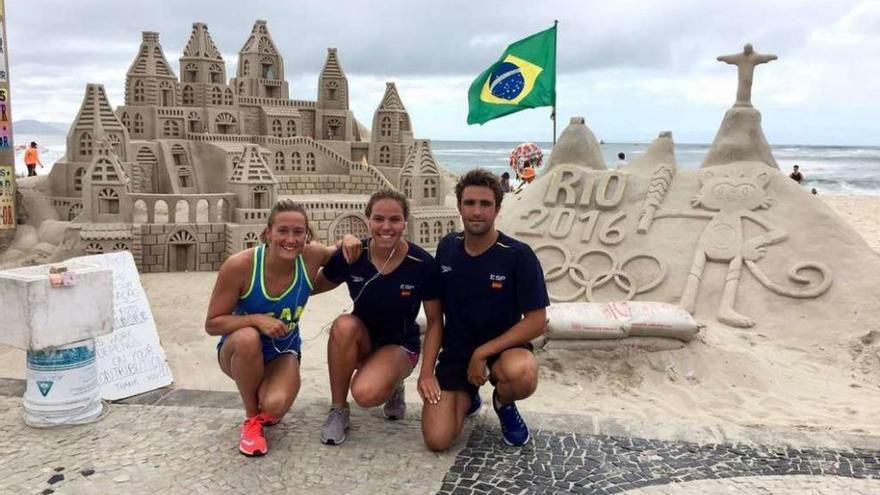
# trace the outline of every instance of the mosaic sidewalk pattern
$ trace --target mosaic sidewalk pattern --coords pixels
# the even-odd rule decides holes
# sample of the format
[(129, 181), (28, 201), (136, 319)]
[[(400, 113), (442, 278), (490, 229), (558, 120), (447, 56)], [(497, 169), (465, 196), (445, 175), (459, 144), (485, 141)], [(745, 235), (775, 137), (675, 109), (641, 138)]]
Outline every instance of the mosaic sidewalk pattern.
[[(620, 493), (645, 487), (704, 480), (757, 476), (804, 475), (833, 476), (880, 480), (880, 451), (855, 450), (842, 451), (764, 446), (760, 447), (730, 444), (700, 444), (597, 435), (582, 435), (541, 430), (533, 432), (533, 440), (523, 448), (508, 447), (499, 440), (500, 433), (495, 430), (475, 429), (466, 445), (445, 477), (439, 493), (455, 495), (520, 493), (527, 494), (557, 494), (578, 493), (602, 495)], [(880, 492), (880, 481), (874, 488)]]

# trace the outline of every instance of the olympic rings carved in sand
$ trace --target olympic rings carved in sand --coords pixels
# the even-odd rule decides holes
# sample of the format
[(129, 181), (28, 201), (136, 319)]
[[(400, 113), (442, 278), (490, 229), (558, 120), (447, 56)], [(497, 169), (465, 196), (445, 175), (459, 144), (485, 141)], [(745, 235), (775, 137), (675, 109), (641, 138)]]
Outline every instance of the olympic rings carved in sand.
[[(543, 250), (556, 250), (564, 257), (561, 263), (548, 267), (543, 263), (545, 271), (545, 281), (550, 282), (558, 280), (568, 276), (577, 288), (572, 294), (559, 294), (549, 293), (551, 300), (558, 301), (573, 301), (583, 296), (588, 301), (594, 301), (593, 292), (613, 281), (618, 288), (626, 293), (625, 300), (631, 300), (635, 295), (649, 291), (657, 287), (665, 278), (667, 270), (666, 264), (658, 258), (652, 255), (640, 253), (633, 254), (619, 261), (615, 254), (603, 249), (589, 249), (573, 256), (567, 247), (554, 244), (544, 244), (533, 248), (536, 254)], [(641, 286), (634, 276), (626, 271), (626, 265), (638, 259), (648, 259), (657, 264), (658, 270), (653, 279)], [(593, 274), (588, 274), (586, 269), (580, 263), (589, 256), (602, 256), (608, 260), (608, 267), (603, 271)]]

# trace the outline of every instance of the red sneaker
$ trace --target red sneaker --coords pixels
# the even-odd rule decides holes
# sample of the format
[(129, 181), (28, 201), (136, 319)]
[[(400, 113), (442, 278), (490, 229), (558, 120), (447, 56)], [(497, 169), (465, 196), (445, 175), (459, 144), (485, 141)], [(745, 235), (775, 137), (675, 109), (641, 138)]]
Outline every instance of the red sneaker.
[(263, 432), (263, 424), (259, 415), (247, 418), (242, 424), (241, 429), (239, 449), (241, 453), (247, 456), (261, 456), (267, 454), (267, 444)]
[(262, 424), (269, 427), (273, 426), (279, 423), (281, 418), (275, 418), (264, 412), (261, 412), (258, 416)]

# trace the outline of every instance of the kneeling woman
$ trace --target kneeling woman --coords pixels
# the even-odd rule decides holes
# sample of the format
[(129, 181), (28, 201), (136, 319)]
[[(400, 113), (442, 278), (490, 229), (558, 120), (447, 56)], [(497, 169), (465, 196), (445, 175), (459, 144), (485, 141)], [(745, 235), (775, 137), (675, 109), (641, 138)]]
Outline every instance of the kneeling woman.
[(339, 445), (344, 441), (349, 424), (348, 394), (350, 389), (355, 402), (362, 407), (374, 407), (384, 403), (384, 413), (387, 419), (399, 419), (405, 415), (403, 380), (411, 373), (417, 362), (420, 350), (419, 328), (416, 322), (420, 304), (424, 304), (428, 328), (441, 325), (440, 281), (438, 268), (432, 256), (420, 247), (403, 239), (410, 207), (406, 197), (396, 191), (384, 190), (370, 196), (366, 209), (371, 237), (363, 241), (363, 255), (348, 266), (338, 252), (322, 271), (316, 284), (318, 288), (334, 287), (344, 281), (354, 302), (352, 313), (339, 316), (333, 323), (328, 342), (328, 361), (332, 399), (331, 411), (321, 431), (320, 439), (324, 444)]
[[(265, 455), (267, 448), (262, 426), (275, 424), (290, 408), (300, 388), (301, 337), (298, 324), (300, 316), (312, 290), (312, 282), (318, 271), (338, 249), (310, 243), (311, 234), (306, 213), (303, 207), (289, 200), (281, 200), (273, 206), (268, 217), (268, 224), (262, 236), (264, 243), (233, 255), (221, 266), (210, 301), (205, 326), (208, 334), (222, 336), (218, 345), (218, 356), (221, 370), (235, 381), (244, 403), (246, 418), (242, 425), (239, 448), (242, 453), (249, 456)], [(351, 260), (360, 256), (360, 240), (348, 235), (344, 242)]]

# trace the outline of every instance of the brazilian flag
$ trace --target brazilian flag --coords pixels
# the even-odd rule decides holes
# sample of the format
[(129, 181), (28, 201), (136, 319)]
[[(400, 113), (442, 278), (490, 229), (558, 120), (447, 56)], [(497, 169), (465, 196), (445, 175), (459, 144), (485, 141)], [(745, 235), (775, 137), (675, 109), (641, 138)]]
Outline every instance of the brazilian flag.
[(476, 78), (470, 87), (468, 96), (469, 104), (468, 124), (483, 124), (489, 121), (524, 109), (546, 106), (555, 106), (556, 56), (556, 26), (511, 44), (496, 62)]

